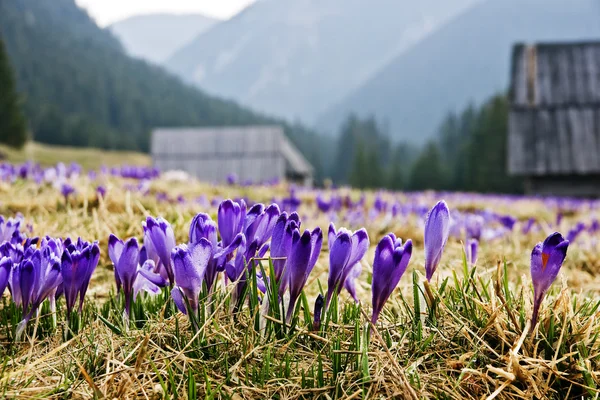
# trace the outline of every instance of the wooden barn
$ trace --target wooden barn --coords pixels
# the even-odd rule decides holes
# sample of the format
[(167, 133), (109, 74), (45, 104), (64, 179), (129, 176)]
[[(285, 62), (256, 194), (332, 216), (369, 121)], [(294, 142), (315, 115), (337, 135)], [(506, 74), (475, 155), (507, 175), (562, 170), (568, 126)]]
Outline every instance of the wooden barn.
[(152, 132), (151, 145), (151, 152), (154, 165), (163, 171), (182, 170), (204, 181), (217, 183), (224, 182), (233, 174), (240, 182), (260, 183), (277, 180), (286, 180), (310, 186), (313, 180), (313, 167), (286, 137), (281, 126), (246, 126), (244, 127), (202, 127), (180, 128), (157, 128)]
[(600, 42), (582, 42), (578, 43), (545, 43), (533, 45), (518, 44), (513, 48), (510, 94), (510, 105), (508, 143), (508, 173), (526, 177), (526, 191), (531, 194), (594, 197), (600, 196)]

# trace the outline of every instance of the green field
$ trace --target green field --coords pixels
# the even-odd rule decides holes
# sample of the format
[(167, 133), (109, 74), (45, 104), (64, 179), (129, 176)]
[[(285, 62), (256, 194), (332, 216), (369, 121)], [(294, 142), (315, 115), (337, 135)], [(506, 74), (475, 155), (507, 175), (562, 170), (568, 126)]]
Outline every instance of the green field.
[(122, 151), (109, 151), (97, 149), (46, 145), (29, 141), (22, 150), (16, 150), (0, 144), (0, 154), (4, 160), (13, 163), (21, 163), (30, 160), (45, 166), (49, 166), (54, 165), (59, 162), (67, 163), (74, 162), (81, 164), (86, 169), (96, 169), (103, 165), (109, 166), (126, 164), (135, 165), (151, 165), (151, 160), (149, 156), (142, 153)]

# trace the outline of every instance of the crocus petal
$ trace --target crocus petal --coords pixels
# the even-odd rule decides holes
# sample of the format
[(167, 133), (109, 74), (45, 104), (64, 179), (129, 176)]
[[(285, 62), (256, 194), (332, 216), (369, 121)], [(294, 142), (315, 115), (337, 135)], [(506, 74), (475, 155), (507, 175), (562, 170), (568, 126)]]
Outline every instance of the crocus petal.
[(130, 238), (124, 245), (124, 247), (116, 265), (117, 270), (124, 289), (129, 294), (133, 287), (133, 283), (136, 277), (139, 260), (139, 246), (136, 238)]
[(23, 297), (23, 308), (27, 309), (29, 305), (33, 302), (33, 294), (35, 282), (37, 278), (37, 272), (33, 264), (30, 260), (26, 260), (20, 269), (20, 279), (21, 293)]
[(171, 296), (176, 306), (182, 313), (187, 315), (187, 310), (185, 302), (182, 291), (178, 286), (175, 286), (171, 291)]
[(236, 235), (242, 231), (244, 220), (246, 213), (246, 206), (244, 202), (236, 203), (229, 199), (228, 199), (220, 203), (217, 216), (218, 226), (222, 241), (225, 247), (231, 243)]
[(12, 260), (8, 257), (3, 257), (0, 261), (0, 296), (1, 298), (8, 284), (8, 280), (10, 273), (12, 265)]
[(333, 244), (335, 241), (337, 235), (335, 226), (333, 222), (331, 222), (328, 229), (328, 249), (331, 253), (331, 248)]
[(121, 255), (124, 245), (123, 241), (121, 241), (118, 237), (113, 234), (109, 235), (108, 248), (108, 253), (109, 257), (114, 265), (116, 266)]
[(346, 233), (341, 233), (340, 232), (331, 246), (329, 259), (330, 265), (328, 281), (328, 289), (326, 297), (326, 309), (329, 304), (330, 299), (333, 294), (334, 290), (340, 291), (343, 286), (344, 282), (341, 281), (342, 274), (349, 258), (352, 248), (352, 241), (350, 236)]
[(240, 245), (244, 239), (244, 235), (242, 233), (238, 233), (229, 245), (224, 248), (220, 249), (216, 249), (215, 248), (213, 257), (217, 259), (219, 258), (226, 257), (230, 254), (234, 252)]
[(300, 294), (305, 284), (308, 277), (308, 267), (312, 250), (311, 247), (311, 232), (307, 230), (300, 236), (298, 231), (294, 232), (292, 247), (288, 261), (287, 266), (289, 270), (289, 284), (290, 300), (287, 315), (287, 319), (289, 320), (293, 314), (296, 301)]
[(192, 221), (189, 232), (189, 243), (196, 243), (202, 238), (207, 239), (213, 246), (215, 249), (217, 245), (217, 225), (212, 220), (208, 214), (202, 213), (198, 213)]
[(207, 239), (201, 238), (199, 242), (193, 245), (189, 248), (185, 245), (181, 245), (173, 249), (172, 256), (175, 278), (177, 284), (187, 298), (193, 310), (197, 310), (198, 304), (198, 297), (202, 287), (202, 283), (207, 266), (212, 256), (212, 245)]
[(362, 271), (362, 267), (360, 263), (356, 263), (353, 267), (351, 267), (346, 279), (344, 282), (344, 286), (348, 291), (354, 300), (358, 303), (359, 299), (356, 293), (355, 281), (360, 275)]
[(363, 228), (356, 231), (352, 236), (352, 250), (350, 256), (348, 260), (348, 265), (352, 266), (359, 262), (363, 258), (367, 251), (370, 245), (367, 231)]
[(61, 267), (60, 261), (55, 258), (51, 264), (49, 270), (45, 276), (34, 301), (36, 307), (38, 306), (55, 291), (62, 282)]
[(424, 236), (425, 258), (426, 279), (430, 281), (441, 259), (444, 247), (448, 238), (450, 226), (450, 220), (449, 211), (446, 203), (442, 200), (435, 205), (428, 214), (426, 219)]
[(375, 255), (373, 264), (372, 287), (372, 301), (373, 313), (372, 322), (375, 323), (384, 304), (387, 299), (385, 289), (393, 268), (393, 254), (394, 250), (392, 238), (385, 235), (378, 244), (375, 250)]
[(139, 279), (139, 275), (143, 276), (147, 280), (160, 287), (164, 287), (169, 283), (159, 274), (155, 273), (155, 266), (153, 260), (146, 260), (142, 266), (137, 270), (138, 278), (135, 280)]

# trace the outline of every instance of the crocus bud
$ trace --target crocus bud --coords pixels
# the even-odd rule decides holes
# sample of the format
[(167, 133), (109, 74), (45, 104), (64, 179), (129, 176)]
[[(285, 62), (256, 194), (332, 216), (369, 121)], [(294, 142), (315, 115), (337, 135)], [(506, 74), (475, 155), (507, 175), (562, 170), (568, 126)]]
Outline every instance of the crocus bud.
[(220, 203), (218, 210), (217, 219), (219, 231), (224, 247), (228, 246), (234, 239), (235, 236), (242, 231), (246, 215), (246, 205), (243, 200), (238, 203), (228, 199)]
[(321, 249), (322, 241), (322, 231), (317, 227), (311, 232), (306, 229), (301, 236), (298, 230), (294, 230), (291, 249), (286, 269), (286, 275), (288, 282), (290, 297), (287, 313), (287, 320), (290, 321), (293, 314), (296, 302), (301, 293), (312, 270), (317, 260)]
[[(330, 254), (330, 265), (328, 281), (328, 290), (326, 295), (325, 308), (327, 308), (335, 290), (338, 295), (345, 286), (356, 300), (353, 280), (360, 274), (360, 265), (358, 265), (369, 247), (369, 240), (367, 232), (364, 228), (353, 232), (341, 227), (337, 233), (333, 223), (331, 223), (329, 228), (328, 237), (328, 243)], [(347, 283), (349, 276), (351, 281)]]
[(534, 290), (534, 299), (532, 321), (532, 326), (535, 326), (537, 322), (539, 309), (546, 293), (556, 278), (566, 256), (569, 243), (560, 233), (556, 232), (547, 237), (543, 243), (538, 243), (534, 248), (531, 255), (531, 274)]
[(426, 279), (430, 281), (441, 259), (442, 254), (449, 235), (450, 221), (449, 210), (446, 203), (442, 200), (431, 209), (426, 218), (424, 234), (425, 260)]
[(83, 301), (92, 275), (98, 263), (100, 255), (100, 251), (97, 243), (90, 244), (79, 239), (76, 244), (65, 241), (66, 248), (62, 255), (61, 264), (61, 272), (63, 280), (63, 292), (65, 297), (67, 309), (67, 315), (70, 315), (79, 295), (79, 310), (81, 311), (83, 305)]
[(299, 228), (297, 220), (297, 214), (293, 213), (288, 217), (287, 213), (283, 212), (277, 220), (272, 233), (271, 250), (271, 256), (273, 259), (273, 264), (276, 281), (280, 283), (280, 288), (281, 292), (285, 291), (286, 282), (280, 282), (291, 247), (293, 234), (294, 230)]
[(315, 302), (314, 311), (313, 327), (313, 331), (317, 331), (320, 329), (321, 323), (321, 317), (322, 311), (324, 304), (324, 298), (322, 294), (319, 294)]
[(375, 251), (375, 255), (373, 265), (372, 288), (372, 302), (373, 312), (371, 322), (375, 324), (385, 303), (396, 287), (402, 276), (406, 270), (412, 254), (412, 241), (408, 240), (403, 247), (401, 239), (397, 239), (393, 234), (389, 234), (380, 241)]
[(136, 238), (131, 238), (124, 243), (115, 236), (111, 234), (109, 238), (109, 255), (114, 266), (115, 270), (115, 277), (117, 277), (124, 294), (125, 300), (125, 309), (127, 316), (129, 316), (134, 292), (134, 284), (137, 277), (137, 272), (140, 258), (139, 251), (139, 246)]
[(477, 239), (471, 239), (467, 242), (465, 250), (467, 261), (470, 265), (475, 265), (477, 260), (478, 251), (478, 247), (479, 243)]

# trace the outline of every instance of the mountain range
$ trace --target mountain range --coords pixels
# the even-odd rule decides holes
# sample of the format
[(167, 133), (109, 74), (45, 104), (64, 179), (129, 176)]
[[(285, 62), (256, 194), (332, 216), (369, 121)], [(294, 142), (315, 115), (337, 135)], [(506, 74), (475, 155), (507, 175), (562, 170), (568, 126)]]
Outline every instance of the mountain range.
[(125, 149), (148, 150), (150, 129), (160, 126), (203, 126), (279, 124), (318, 170), (318, 141), (314, 133), (298, 124), (291, 125), (281, 120), (264, 116), (232, 102), (210, 96), (198, 89), (187, 85), (161, 68), (128, 56), (120, 43), (109, 30), (99, 28), (90, 17), (71, 0), (0, 0), (0, 38), (4, 41), (15, 75), (18, 89), (24, 101), (24, 108), (34, 139), (43, 143)]
[(175, 51), (180, 49), (193, 39), (215, 25), (219, 20), (199, 14), (187, 14), (183, 15), (173, 14), (148, 14), (135, 16), (116, 22), (109, 27), (110, 31), (119, 39), (129, 54), (157, 64), (165, 62)]
[(343, 97), (391, 60), (451, 18), (470, 6), (478, 0), (456, 0), (452, 1), (428, 0), (413, 1), (402, 0), (263, 0), (253, 4), (229, 20), (217, 24), (180, 49), (165, 63), (166, 67), (186, 80), (214, 94), (235, 100), (271, 114), (311, 121), (333, 103), (341, 101)]
[(316, 126), (325, 131), (334, 132), (350, 112), (359, 115), (374, 115), (385, 122), (394, 138), (416, 142), (422, 142), (432, 135), (446, 114), (463, 108), (471, 102), (477, 104), (497, 93), (506, 91), (508, 87), (511, 49), (515, 42), (600, 40), (600, 0), (487, 0), (473, 6), (393, 60), (339, 103), (333, 106), (318, 118)]

